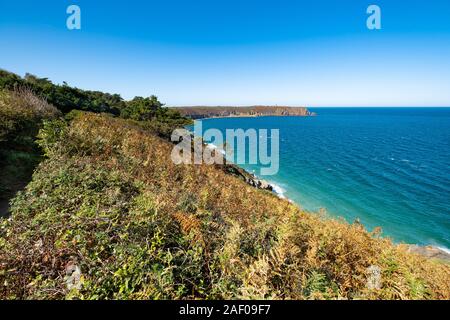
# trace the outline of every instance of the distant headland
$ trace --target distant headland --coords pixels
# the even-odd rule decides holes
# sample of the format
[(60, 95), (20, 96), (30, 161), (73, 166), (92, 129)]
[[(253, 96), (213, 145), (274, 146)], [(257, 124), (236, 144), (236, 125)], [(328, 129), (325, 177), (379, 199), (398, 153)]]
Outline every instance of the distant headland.
[(311, 112), (305, 107), (274, 106), (247, 106), (243, 107), (229, 106), (188, 106), (186, 107), (173, 107), (173, 109), (177, 110), (184, 116), (194, 119), (196, 119), (226, 117), (249, 117), (272, 116), (313, 116), (316, 114)]

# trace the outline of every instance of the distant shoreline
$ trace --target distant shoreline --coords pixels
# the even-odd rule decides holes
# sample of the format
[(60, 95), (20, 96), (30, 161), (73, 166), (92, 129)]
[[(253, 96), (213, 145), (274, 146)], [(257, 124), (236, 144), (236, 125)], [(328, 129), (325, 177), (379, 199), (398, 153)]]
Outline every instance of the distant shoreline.
[[(232, 115), (228, 116), (214, 116), (202, 118), (196, 118), (192, 120), (203, 120), (214, 119), (233, 118), (254, 118), (273, 117), (309, 117), (307, 116), (287, 115), (241, 115), (233, 116), (235, 115)], [(309, 115), (312, 116), (316, 116), (315, 114), (313, 115)]]
[[(234, 168), (232, 174), (237, 175), (242, 177), (246, 183), (258, 189), (267, 190), (279, 198), (287, 201), (300, 207), (302, 205), (285, 196), (280, 187), (275, 183), (264, 179), (236, 164), (230, 161), (227, 165)], [(421, 245), (402, 242), (394, 242), (394, 244), (405, 247), (407, 251), (416, 254), (418, 254), (426, 258), (443, 260), (450, 264), (450, 249), (428, 244)], [(217, 118), (255, 118), (260, 116), (251, 115), (247, 116), (228, 116), (204, 118), (200, 119), (195, 119), (195, 121), (200, 121)], [(208, 143), (216, 149), (218, 147)]]
[(204, 106), (194, 106), (190, 107), (171, 107), (171, 109), (179, 112), (184, 116), (194, 120), (214, 118), (242, 118), (253, 117), (276, 116), (315, 116), (315, 113), (311, 112), (305, 107), (277, 106), (251, 106), (245, 107), (223, 106), (210, 107)]

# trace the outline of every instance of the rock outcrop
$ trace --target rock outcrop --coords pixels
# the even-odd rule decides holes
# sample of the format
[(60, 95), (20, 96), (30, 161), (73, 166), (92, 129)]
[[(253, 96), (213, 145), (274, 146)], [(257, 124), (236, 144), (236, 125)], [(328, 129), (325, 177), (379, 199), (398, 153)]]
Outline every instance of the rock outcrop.
[(273, 186), (266, 181), (261, 179), (259, 179), (254, 175), (241, 168), (236, 165), (232, 164), (227, 164), (222, 167), (224, 171), (237, 177), (243, 180), (248, 184), (258, 189), (261, 189), (273, 192)]
[(450, 262), (450, 254), (436, 247), (430, 246), (429, 246), (408, 245), (408, 252), (415, 253), (423, 256), (427, 258), (436, 259), (445, 261)]
[(172, 109), (178, 110), (183, 115), (190, 118), (195, 119), (222, 117), (248, 117), (271, 116), (312, 116), (316, 114), (310, 112), (307, 108), (303, 107), (272, 106), (261, 106), (239, 107), (223, 107), (177, 107)]

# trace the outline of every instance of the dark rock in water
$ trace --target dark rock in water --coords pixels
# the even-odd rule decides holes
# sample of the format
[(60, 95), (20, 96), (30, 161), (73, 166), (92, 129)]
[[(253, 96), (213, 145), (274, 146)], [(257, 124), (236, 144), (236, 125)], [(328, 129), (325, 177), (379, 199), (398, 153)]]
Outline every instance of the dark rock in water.
[(450, 254), (438, 248), (431, 246), (408, 245), (408, 252), (415, 253), (423, 256), (427, 258), (429, 258), (443, 260), (450, 262)]

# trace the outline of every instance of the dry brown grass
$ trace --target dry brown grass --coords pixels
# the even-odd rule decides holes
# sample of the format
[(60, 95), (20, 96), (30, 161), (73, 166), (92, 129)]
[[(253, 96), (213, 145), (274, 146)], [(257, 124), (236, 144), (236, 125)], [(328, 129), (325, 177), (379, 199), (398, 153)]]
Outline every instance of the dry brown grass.
[(0, 91), (0, 141), (6, 141), (9, 135), (17, 134), (18, 131), (23, 130), (29, 130), (37, 128), (37, 125), (42, 119), (55, 117), (61, 113), (53, 106), (49, 104), (43, 99), (37, 96), (29, 89), (25, 87), (20, 87), (13, 91)]
[[(127, 207), (131, 200), (123, 204), (122, 219), (148, 224), (146, 228), (156, 223), (145, 215), (151, 206), (158, 219), (169, 218), (164, 251), (179, 250), (179, 239), (183, 239), (183, 258), (179, 264), (172, 262), (165, 267), (175, 280), (170, 285), (159, 278), (157, 287), (148, 279), (154, 279), (154, 272), (137, 262), (141, 267), (133, 272), (142, 276), (141, 282), (131, 291), (134, 298), (146, 298), (165, 293), (170, 298), (311, 299), (450, 299), (450, 267), (412, 254), (373, 233), (369, 233), (359, 224), (349, 224), (316, 214), (303, 211), (296, 206), (265, 191), (258, 190), (215, 167), (206, 165), (174, 165), (170, 158), (172, 145), (158, 137), (121, 120), (93, 114), (83, 114), (74, 120), (57, 143), (51, 147), (53, 156), (40, 169), (42, 174), (64, 169), (63, 163), (72, 163), (81, 172), (87, 165), (114, 173), (123, 181), (131, 181), (140, 187), (133, 199), (139, 199), (137, 209)], [(19, 244), (13, 240), (25, 232), (33, 232), (33, 239), (44, 237), (51, 244), (58, 239), (32, 225), (25, 231), (18, 225), (29, 225), (33, 216), (41, 214), (44, 208), (32, 204), (31, 215), (23, 215), (24, 206), (20, 201), (44, 196), (38, 187), (29, 187), (28, 191), (17, 201), (12, 221), (6, 223), (0, 255), (4, 270), (17, 267), (19, 256), (31, 249), (25, 243)], [(88, 261), (85, 255), (77, 254), (77, 243), (67, 241), (63, 244), (80, 262), (88, 280), (103, 288), (107, 272), (103, 265)], [(381, 289), (367, 288), (367, 268), (377, 265), (381, 270)], [(67, 220), (79, 216), (80, 205), (67, 199), (60, 204)], [(21, 263), (22, 278), (34, 279), (39, 265)], [(60, 280), (50, 271), (45, 276), (52, 286), (56, 286), (64, 293), (53, 297), (67, 297)], [(92, 215), (109, 217), (111, 208), (93, 205)], [(40, 285), (24, 296), (46, 296)], [(120, 297), (113, 287), (96, 297)], [(94, 294), (92, 287), (86, 286), (78, 295), (88, 297)], [(14, 296), (14, 287), (3, 288), (3, 296)], [(15, 278), (4, 273), (0, 280), (12, 282)], [(91, 255), (98, 247), (92, 243), (85, 253)], [(6, 250), (12, 251), (18, 256), (6, 258)], [(103, 262), (116, 258), (104, 253)], [(135, 238), (132, 246), (146, 246)], [(63, 183), (51, 179), (48, 184)], [(165, 289), (157, 290), (162, 282)], [(82, 194), (81, 199), (92, 197)], [(76, 187), (68, 181), (68, 187)], [(117, 191), (121, 196), (126, 191)], [(71, 228), (82, 228), (72, 224)], [(10, 230), (20, 230), (14, 234)]]

